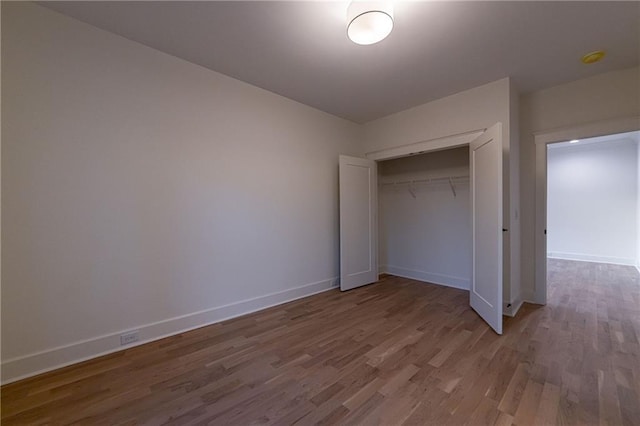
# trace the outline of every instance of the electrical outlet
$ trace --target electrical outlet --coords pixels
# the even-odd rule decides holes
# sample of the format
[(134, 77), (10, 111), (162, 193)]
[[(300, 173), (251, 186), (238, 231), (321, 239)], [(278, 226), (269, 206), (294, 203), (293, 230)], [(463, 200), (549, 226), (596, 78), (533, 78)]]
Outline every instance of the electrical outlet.
[(136, 329), (135, 331), (133, 331), (121, 334), (120, 338), (120, 342), (121, 346), (130, 344), (139, 340), (139, 333)]

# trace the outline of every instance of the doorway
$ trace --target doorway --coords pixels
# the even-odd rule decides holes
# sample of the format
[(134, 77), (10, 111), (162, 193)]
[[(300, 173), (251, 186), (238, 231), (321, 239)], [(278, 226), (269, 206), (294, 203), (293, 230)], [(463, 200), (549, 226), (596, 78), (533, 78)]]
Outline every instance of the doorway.
[[(551, 252), (548, 248), (550, 227), (556, 221), (556, 229), (561, 222), (575, 220), (575, 215), (584, 213), (584, 207), (572, 216), (565, 214), (564, 218), (552, 218), (552, 224), (548, 220), (548, 168), (547, 159), (549, 151), (583, 143), (583, 149), (596, 149), (595, 144), (605, 138), (612, 136), (618, 138), (623, 134), (630, 138), (635, 138), (635, 147), (630, 143), (636, 165), (638, 162), (637, 131), (640, 130), (640, 116), (587, 124), (570, 128), (561, 129), (535, 135), (536, 151), (536, 186), (535, 203), (536, 207), (535, 234), (535, 282), (533, 294), (528, 297), (532, 302), (543, 305), (547, 303), (548, 277), (547, 259), (549, 254), (553, 257), (569, 256), (572, 252), (568, 245), (557, 245), (567, 243), (557, 239), (551, 241)], [(627, 194), (627, 204), (631, 206), (632, 214), (637, 218), (627, 225), (626, 234), (630, 234), (635, 241), (634, 247), (627, 251), (631, 257), (626, 257), (627, 264), (635, 261), (635, 265), (626, 265), (636, 273), (640, 251), (639, 241), (640, 223), (638, 216), (640, 208), (636, 202), (635, 206)], [(599, 250), (600, 255), (573, 252), (574, 258), (582, 256), (580, 261), (590, 260), (594, 261), (605, 259), (610, 262), (617, 259), (620, 264), (620, 257), (614, 254), (604, 255)], [(631, 197), (638, 200), (637, 189), (640, 185), (639, 176), (633, 184), (636, 189)], [(621, 186), (614, 186), (610, 193), (620, 192)], [(561, 230), (560, 236), (556, 230), (553, 237), (566, 237)], [(597, 185), (601, 186), (610, 178), (598, 181)], [(576, 222), (569, 228), (576, 229)], [(550, 195), (557, 198), (561, 193)], [(599, 205), (598, 208), (606, 209), (608, 207)], [(589, 142), (595, 146), (589, 148)], [(579, 164), (572, 164), (580, 169)], [(583, 162), (582, 169), (586, 170)], [(610, 232), (609, 237), (614, 234)], [(574, 169), (574, 178), (576, 173)]]
[(562, 293), (562, 286), (571, 282), (586, 286), (605, 285), (619, 275), (628, 275), (629, 271), (639, 265), (640, 218), (639, 201), (639, 157), (640, 131), (591, 138), (579, 139), (547, 145), (547, 281), (551, 299), (554, 292)]

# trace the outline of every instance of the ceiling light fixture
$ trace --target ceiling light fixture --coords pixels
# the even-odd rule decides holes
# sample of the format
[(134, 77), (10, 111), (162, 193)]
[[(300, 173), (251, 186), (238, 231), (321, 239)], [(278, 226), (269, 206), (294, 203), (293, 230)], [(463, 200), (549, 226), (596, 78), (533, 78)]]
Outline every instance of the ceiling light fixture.
[(377, 1), (353, 1), (348, 5), (347, 18), (347, 33), (350, 40), (357, 44), (364, 45), (368, 45), (376, 43), (387, 37), (391, 32), (393, 28), (393, 7), (391, 2)]
[(568, 143), (573, 144), (580, 142), (578, 141), (580, 140), (575, 139), (573, 140), (572, 140)]

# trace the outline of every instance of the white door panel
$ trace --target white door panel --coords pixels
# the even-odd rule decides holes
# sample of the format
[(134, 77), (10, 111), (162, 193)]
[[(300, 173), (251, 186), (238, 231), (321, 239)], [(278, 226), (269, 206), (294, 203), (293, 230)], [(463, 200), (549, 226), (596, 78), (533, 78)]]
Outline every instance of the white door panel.
[(470, 294), (470, 305), (498, 334), (502, 334), (503, 261), (502, 208), (502, 149), (501, 124), (497, 123), (470, 144), (470, 157), (472, 190), (473, 252), (473, 263), (472, 284)]
[(377, 227), (376, 222), (377, 200), (377, 170), (375, 161), (345, 156), (339, 156), (340, 203), (340, 284), (343, 291), (377, 281), (377, 250), (376, 239)]

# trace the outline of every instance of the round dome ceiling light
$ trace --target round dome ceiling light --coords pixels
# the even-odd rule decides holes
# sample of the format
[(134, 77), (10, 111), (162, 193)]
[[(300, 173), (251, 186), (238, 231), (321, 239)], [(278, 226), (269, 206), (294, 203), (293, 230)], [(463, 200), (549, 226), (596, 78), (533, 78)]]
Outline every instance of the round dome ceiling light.
[(591, 52), (583, 56), (581, 60), (585, 64), (590, 64), (595, 63), (601, 60), (605, 55), (605, 51), (600, 50), (598, 51)]
[(350, 40), (357, 44), (364, 45), (369, 45), (379, 42), (388, 36), (391, 32), (393, 28), (393, 7), (391, 2), (361, 1), (352, 1), (348, 7), (347, 16), (348, 25), (347, 29), (347, 33)]

